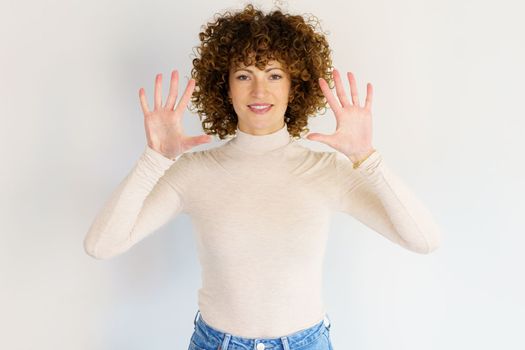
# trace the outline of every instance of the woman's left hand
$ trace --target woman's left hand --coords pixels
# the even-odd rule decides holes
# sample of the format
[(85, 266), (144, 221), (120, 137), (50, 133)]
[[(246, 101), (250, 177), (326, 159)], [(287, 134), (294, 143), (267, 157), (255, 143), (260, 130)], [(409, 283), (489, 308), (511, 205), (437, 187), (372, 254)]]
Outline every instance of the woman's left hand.
[(336, 121), (336, 132), (330, 135), (318, 133), (310, 133), (306, 135), (307, 139), (324, 143), (346, 155), (354, 163), (359, 160), (363, 159), (374, 151), (372, 144), (372, 121), (371, 108), (373, 92), (371, 83), (367, 83), (367, 94), (364, 108), (360, 106), (357, 88), (355, 79), (352, 73), (348, 71), (347, 75), (349, 80), (352, 99), (352, 105), (349, 101), (343, 87), (341, 78), (338, 70), (334, 69), (334, 78), (336, 90), (339, 101), (338, 102), (327, 83), (323, 78), (318, 79), (322, 91), (335, 115)]

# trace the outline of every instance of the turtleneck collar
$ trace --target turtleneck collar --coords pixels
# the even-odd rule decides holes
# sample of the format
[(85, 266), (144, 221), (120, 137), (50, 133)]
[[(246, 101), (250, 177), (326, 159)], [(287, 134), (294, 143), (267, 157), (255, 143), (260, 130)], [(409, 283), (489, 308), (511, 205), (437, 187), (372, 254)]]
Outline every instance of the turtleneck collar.
[(264, 135), (255, 135), (244, 132), (240, 130), (237, 124), (236, 136), (229, 142), (234, 146), (247, 153), (259, 154), (263, 154), (281, 147), (285, 146), (291, 142), (291, 136), (288, 131), (286, 122), (282, 128), (272, 133)]

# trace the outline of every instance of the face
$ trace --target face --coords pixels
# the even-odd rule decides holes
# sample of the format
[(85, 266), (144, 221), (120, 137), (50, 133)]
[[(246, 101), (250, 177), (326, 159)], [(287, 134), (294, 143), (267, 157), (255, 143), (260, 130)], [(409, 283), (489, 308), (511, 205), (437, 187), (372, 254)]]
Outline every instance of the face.
[[(291, 84), (291, 80), (289, 75), (279, 61), (269, 61), (265, 69), (261, 70), (254, 66), (243, 66), (230, 69), (229, 76), (229, 89), (228, 94), (232, 101), (233, 106), (238, 118), (238, 126), (241, 131), (255, 135), (263, 135), (275, 132), (284, 126), (284, 116), (287, 108)], [(258, 107), (253, 107), (254, 104), (265, 105), (272, 105), (268, 108), (262, 109), (255, 109)]]

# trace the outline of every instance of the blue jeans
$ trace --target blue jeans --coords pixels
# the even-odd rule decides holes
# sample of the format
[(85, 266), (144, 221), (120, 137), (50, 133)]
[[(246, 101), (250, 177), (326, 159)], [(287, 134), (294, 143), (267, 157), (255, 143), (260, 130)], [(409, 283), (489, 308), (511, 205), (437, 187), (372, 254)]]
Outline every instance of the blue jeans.
[(208, 325), (200, 316), (200, 310), (197, 311), (194, 321), (194, 331), (190, 340), (190, 344), (188, 350), (296, 350), (333, 350), (330, 337), (330, 319), (326, 313), (324, 320), (309, 328), (303, 329), (288, 335), (276, 338), (247, 338), (235, 336), (229, 333), (222, 332)]

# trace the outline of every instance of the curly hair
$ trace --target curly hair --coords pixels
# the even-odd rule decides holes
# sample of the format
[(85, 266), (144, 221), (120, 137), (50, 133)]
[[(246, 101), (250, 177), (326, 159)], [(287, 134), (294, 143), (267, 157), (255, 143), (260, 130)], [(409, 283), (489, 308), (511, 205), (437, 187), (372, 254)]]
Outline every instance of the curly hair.
[(323, 115), (326, 111), (326, 100), (317, 82), (321, 76), (333, 87), (331, 50), (323, 33), (315, 32), (315, 25), (319, 23), (316, 16), (310, 17), (306, 23), (304, 16), (283, 13), (279, 8), (265, 15), (261, 10), (255, 8), (249, 3), (242, 11), (232, 13), (227, 11), (202, 27), (203, 31), (199, 33), (200, 45), (197, 50), (200, 55), (192, 60), (193, 66), (191, 74), (196, 84), (190, 101), (196, 109), (190, 107), (190, 111), (198, 113), (205, 133), (209, 135), (218, 135), (221, 140), (230, 135), (235, 135), (237, 126), (237, 116), (228, 95), (229, 73), (231, 67), (243, 63), (247, 66), (254, 64), (253, 59), (257, 68), (263, 69), (269, 60), (278, 60), (290, 74), (291, 84), (289, 100), (285, 115), (288, 132), (295, 138), (300, 138), (303, 133), (308, 133), (307, 123), (309, 117), (324, 109)]

